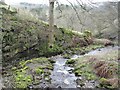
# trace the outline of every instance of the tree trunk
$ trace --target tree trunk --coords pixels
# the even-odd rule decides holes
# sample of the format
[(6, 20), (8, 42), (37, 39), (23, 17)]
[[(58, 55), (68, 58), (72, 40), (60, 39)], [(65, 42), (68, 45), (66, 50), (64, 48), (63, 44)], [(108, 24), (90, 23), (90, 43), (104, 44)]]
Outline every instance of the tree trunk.
[(54, 42), (54, 13), (53, 15), (54, 11), (54, 4), (55, 0), (49, 0), (49, 30), (48, 35), (49, 39), (48, 37), (49, 40), (48, 40), (50, 48), (53, 44)]

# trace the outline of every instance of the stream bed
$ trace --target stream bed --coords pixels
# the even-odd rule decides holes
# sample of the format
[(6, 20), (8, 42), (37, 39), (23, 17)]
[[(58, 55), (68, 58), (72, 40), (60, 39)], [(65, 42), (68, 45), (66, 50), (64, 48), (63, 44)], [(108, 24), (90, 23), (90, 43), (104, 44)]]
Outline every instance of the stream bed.
[(59, 56), (54, 57), (54, 59), (56, 62), (54, 65), (54, 69), (50, 77), (51, 77), (51, 84), (55, 86), (56, 88), (60, 87), (58, 88), (76, 88), (77, 86), (76, 82), (77, 78), (73, 72), (72, 74), (72, 70), (75, 68), (70, 67), (65, 64), (68, 59), (64, 59), (62, 56), (58, 55)]
[[(51, 88), (95, 88), (95, 87), (98, 83), (98, 82), (91, 80), (93, 81), (90, 81), (84, 80), (84, 86), (81, 87), (81, 86), (76, 83), (78, 82), (80, 82), (84, 79), (81, 77), (74, 76), (76, 75), (72, 72), (74, 69), (75, 68), (69, 67), (67, 64), (66, 66), (66, 62), (68, 59), (63, 58), (63, 57), (59, 55), (57, 56), (56, 56), (52, 59), (56, 61), (55, 65), (54, 63), (54, 68), (50, 77), (51, 77), (51, 85), (49, 85), (53, 87)], [(80, 57), (80, 55), (74, 55), (70, 58), (72, 59), (76, 59)]]

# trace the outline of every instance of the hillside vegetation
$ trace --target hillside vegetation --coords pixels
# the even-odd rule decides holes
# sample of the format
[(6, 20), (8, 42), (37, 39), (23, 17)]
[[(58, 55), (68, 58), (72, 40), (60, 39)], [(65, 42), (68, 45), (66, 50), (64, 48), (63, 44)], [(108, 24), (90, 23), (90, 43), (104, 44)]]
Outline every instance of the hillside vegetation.
[(29, 86), (30, 85), (35, 85), (35, 86), (43, 82), (44, 80), (46, 84), (47, 83), (50, 82), (50, 77), (49, 77), (53, 68), (53, 63), (56, 61), (51, 60), (50, 57), (61, 54), (66, 58), (70, 58), (71, 55), (76, 54), (84, 54), (89, 51), (92, 50), (109, 45), (113, 45), (115, 44), (111, 41), (106, 39), (98, 39), (94, 38), (92, 34), (89, 30), (85, 30), (83, 33), (77, 32), (72, 30), (59, 27), (55, 25), (54, 26), (54, 31), (55, 35), (54, 36), (55, 40), (53, 44), (53, 47), (49, 47), (48, 42), (49, 28), (49, 24), (42, 21), (32, 15), (29, 11), (25, 10), (17, 9), (2, 3), (0, 3), (0, 5), (2, 12), (1, 14), (2, 18), (2, 28), (1, 26), (2, 33), (1, 38), (2, 36), (2, 53), (3, 57), (2, 61), (3, 67), (2, 72), (4, 80), (4, 87), (17, 88), (25, 88)]
[[(3, 42), (2, 48), (3, 46), (3, 57), (5, 61), (20, 59), (26, 58), (27, 59), (35, 57), (44, 56), (49, 56), (53, 55), (57, 53), (61, 53), (62, 52), (69, 47), (77, 46), (78, 43), (81, 46), (86, 46), (92, 43), (91, 35), (89, 38), (89, 33), (92, 33), (87, 31), (85, 32), (88, 32), (88, 36), (87, 37), (87, 33), (80, 34), (63, 28), (60, 28), (56, 26), (54, 26), (54, 30), (55, 34), (54, 37), (55, 39), (54, 46), (53, 48), (49, 48), (48, 45), (48, 37), (49, 25), (40, 20), (39, 20), (33, 16), (32, 16), (30, 12), (27, 13), (22, 11), (23, 10), (18, 10), (12, 7), (8, 8), (9, 6), (5, 5), (7, 6), (2, 7), (2, 11), (3, 11), (2, 17), (3, 23), (2, 22), (3, 39), (2, 44)], [(91, 39), (91, 43), (90, 41), (89, 39)]]

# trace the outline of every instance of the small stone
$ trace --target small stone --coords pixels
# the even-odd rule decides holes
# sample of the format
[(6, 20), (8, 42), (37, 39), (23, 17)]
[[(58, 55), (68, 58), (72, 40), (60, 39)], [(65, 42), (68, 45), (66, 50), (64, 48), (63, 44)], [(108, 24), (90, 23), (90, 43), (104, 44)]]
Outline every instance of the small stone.
[(88, 82), (92, 83), (96, 83), (95, 82), (94, 80), (92, 80)]
[(81, 88), (81, 86), (79, 85), (77, 85), (77, 88)]
[(82, 80), (82, 77), (78, 77), (79, 80)]
[(65, 84), (70, 84), (70, 83), (66, 78), (64, 81)]
[(31, 89), (34, 87), (31, 85), (29, 85), (28, 88)]
[(41, 80), (43, 78), (40, 76), (36, 76), (35, 77), (37, 80)]
[(80, 85), (81, 87), (85, 85), (84, 83), (80, 83)]
[(101, 49), (98, 49), (98, 51), (101, 51)]
[(47, 77), (44, 79), (47, 81), (51, 80)]

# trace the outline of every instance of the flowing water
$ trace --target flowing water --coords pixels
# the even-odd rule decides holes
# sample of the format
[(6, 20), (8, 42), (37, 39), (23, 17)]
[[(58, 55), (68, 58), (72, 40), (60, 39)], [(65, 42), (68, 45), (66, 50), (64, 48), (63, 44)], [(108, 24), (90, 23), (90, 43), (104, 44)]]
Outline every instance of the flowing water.
[(104, 54), (108, 52), (110, 52), (114, 50), (120, 50), (120, 47), (116, 46), (112, 47), (113, 46), (109, 46), (107, 47), (94, 50), (91, 51), (84, 55), (95, 55), (104, 53)]
[(63, 57), (59, 55), (59, 56), (54, 57), (54, 59), (56, 62), (54, 65), (54, 69), (52, 73), (51, 78), (51, 80), (52, 78), (51, 83), (57, 87), (66, 88), (76, 88), (77, 84), (76, 85), (76, 80), (77, 78), (74, 73), (72, 73), (73, 68), (70, 67), (66, 65), (65, 64), (68, 59), (64, 59)]

